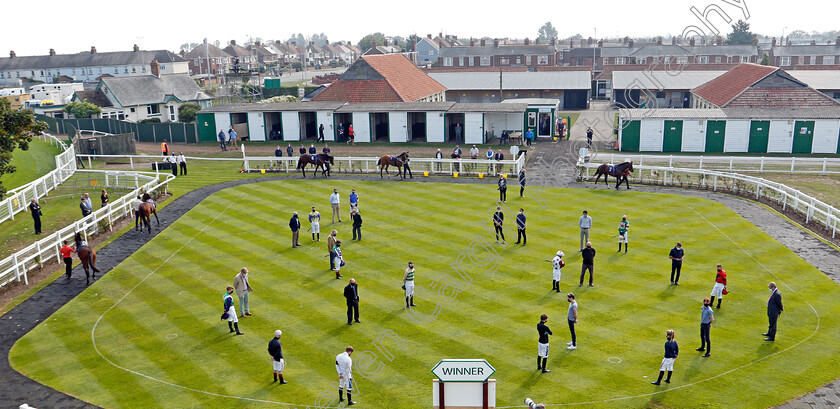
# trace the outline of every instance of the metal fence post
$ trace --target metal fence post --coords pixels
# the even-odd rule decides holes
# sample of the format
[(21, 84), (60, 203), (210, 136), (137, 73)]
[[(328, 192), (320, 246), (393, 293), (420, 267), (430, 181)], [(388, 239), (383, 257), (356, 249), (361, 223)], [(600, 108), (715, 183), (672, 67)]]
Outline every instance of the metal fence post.
[(794, 172), (795, 167), (795, 163), (796, 157), (792, 157), (791, 160), (791, 166), (790, 173), (793, 174)]

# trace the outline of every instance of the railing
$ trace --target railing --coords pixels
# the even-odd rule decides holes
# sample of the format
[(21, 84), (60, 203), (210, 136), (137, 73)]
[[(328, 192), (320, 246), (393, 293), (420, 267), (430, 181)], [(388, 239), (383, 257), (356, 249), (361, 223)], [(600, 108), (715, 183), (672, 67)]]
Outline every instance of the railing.
[(132, 200), (139, 194), (146, 191), (155, 196), (161, 192), (165, 192), (168, 182), (174, 179), (173, 175), (133, 172), (121, 172), (90, 170), (79, 170), (76, 174), (91, 173), (98, 180), (104, 180), (105, 187), (128, 190), (132, 189), (129, 193), (95, 211), (91, 214), (53, 233), (0, 261), (0, 287), (14, 281), (22, 281), (28, 285), (28, 272), (39, 267), (54, 257), (57, 262), (61, 262), (60, 250), (63, 240), (72, 241), (73, 237), (76, 232), (82, 233), (87, 241), (88, 235), (95, 234), (104, 229), (111, 230), (115, 222), (125, 217), (133, 216)]
[(56, 165), (56, 169), (30, 183), (11, 190), (7, 193), (6, 197), (0, 204), (0, 223), (10, 219), (14, 219), (14, 215), (27, 210), (31, 199), (39, 199), (47, 195), (47, 193), (54, 189), (73, 175), (76, 170), (74, 147), (71, 144), (69, 147), (63, 142), (51, 135), (46, 135), (44, 140), (49, 140), (53, 143), (59, 144), (65, 150), (60, 154), (55, 157)]
[[(838, 226), (840, 226), (840, 210), (797, 190), (782, 184), (757, 177), (704, 169), (697, 169), (639, 165), (634, 164), (635, 182), (668, 186), (694, 187), (716, 191), (723, 190), (776, 204), (783, 211), (792, 212), (802, 217), (806, 224), (815, 223), (825, 228), (831, 235), (832, 239), (836, 238)], [(599, 164), (591, 163), (578, 163), (579, 179), (590, 180), (592, 175), (591, 169), (597, 168)]]
[(615, 163), (629, 161), (633, 161), (634, 166), (656, 166), (736, 172), (821, 174), (840, 174), (840, 158), (790, 157), (723, 156), (691, 155), (664, 155), (609, 153), (595, 153), (590, 158), (591, 162), (600, 162)]

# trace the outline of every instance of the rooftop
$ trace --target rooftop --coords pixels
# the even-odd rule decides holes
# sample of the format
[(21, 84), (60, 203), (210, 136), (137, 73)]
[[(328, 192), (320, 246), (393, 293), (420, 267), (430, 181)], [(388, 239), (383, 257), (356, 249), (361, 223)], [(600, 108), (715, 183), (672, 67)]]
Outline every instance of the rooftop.
[(628, 89), (633, 88), (637, 89), (658, 90), (690, 90), (708, 82), (726, 73), (726, 71), (720, 70), (713, 70), (709, 71), (679, 71), (675, 72), (665, 71), (612, 71), (612, 89)]
[(183, 102), (190, 101), (213, 99), (209, 95), (205, 94), (201, 90), (188, 74), (174, 74), (170, 75), (164, 75), (159, 78), (152, 75), (121, 77), (102, 78), (96, 89), (107, 88), (122, 106), (132, 106), (159, 103), (165, 103), (171, 96)]
[(779, 69), (777, 67), (765, 66), (749, 63), (743, 63), (712, 80), (691, 90), (695, 94), (704, 99), (720, 107), (724, 106), (758, 81), (768, 76)]
[[(502, 87), (507, 90), (564, 89), (591, 89), (591, 71), (550, 71), (548, 72), (505, 72), (501, 75)], [(495, 72), (463, 72), (431, 73), (428, 75), (450, 90), (498, 90), (500, 86), (500, 75), (497, 69)]]
[(173, 62), (185, 62), (183, 58), (166, 50), (149, 50), (143, 51), (139, 50), (133, 51), (101, 52), (82, 52), (75, 54), (64, 54), (33, 56), (20, 56), (0, 58), (0, 71), (31, 69), (71, 68), (80, 67), (103, 66), (147, 65), (155, 58), (161, 64)]

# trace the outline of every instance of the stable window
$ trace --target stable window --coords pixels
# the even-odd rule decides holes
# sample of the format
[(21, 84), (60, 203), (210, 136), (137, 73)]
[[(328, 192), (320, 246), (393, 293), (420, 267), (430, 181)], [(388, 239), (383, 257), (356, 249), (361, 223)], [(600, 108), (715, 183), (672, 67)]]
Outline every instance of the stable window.
[(666, 92), (662, 91), (656, 93), (656, 98), (659, 99), (665, 99), (666, 97)]
[(490, 66), (491, 64), (491, 57), (487, 56), (485, 56), (481, 57), (480, 65), (482, 66)]
[(835, 56), (823, 56), (823, 64), (826, 65), (833, 65), (835, 62)]
[(682, 65), (687, 64), (688, 60), (687, 57), (683, 56), (677, 58), (677, 64), (681, 64)]
[(531, 65), (531, 56), (529, 55), (527, 56), (526, 57), (526, 65)]
[(474, 66), (475, 64), (475, 59), (472, 57), (468, 57), (468, 62), (469, 64), (467, 65), (471, 66)]
[(715, 63), (721, 63), (722, 58), (719, 56), (718, 55), (715, 59)]
[(703, 56), (699, 57), (699, 63), (702, 64), (708, 64), (709, 60), (709, 57), (707, 56)]
[(731, 64), (733, 61), (733, 57), (731, 56), (727, 56), (727, 58), (726, 62), (729, 64)]
[(517, 56), (516, 59), (516, 64), (521, 64), (521, 57)]
[(454, 66), (453, 65), (453, 58), (451, 57), (445, 57), (443, 60), (443, 66), (448, 67)]
[(501, 57), (500, 60), (500, 65), (508, 65), (510, 64), (510, 60), (509, 57)]
[(816, 65), (817, 61), (817, 57), (815, 56), (811, 56), (810, 59), (810, 65)]
[(789, 57), (780, 57), (780, 66), (789, 66), (790, 64), (791, 58)]
[(616, 57), (615, 60), (615, 64), (620, 65), (621, 65), (625, 64), (625, 58), (623, 57)]
[(748, 56), (741, 56), (741, 60), (740, 58), (741, 63), (746, 63), (750, 62), (750, 57)]

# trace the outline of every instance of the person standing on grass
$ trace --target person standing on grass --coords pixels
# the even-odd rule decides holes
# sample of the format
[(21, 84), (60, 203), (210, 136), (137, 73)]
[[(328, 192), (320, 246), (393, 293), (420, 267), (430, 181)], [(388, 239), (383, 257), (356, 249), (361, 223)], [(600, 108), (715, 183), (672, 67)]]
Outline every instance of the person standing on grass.
[(541, 314), (540, 321), (537, 325), (537, 328), (539, 337), (538, 344), (538, 356), (537, 360), (538, 366), (537, 370), (542, 370), (542, 373), (552, 372), (546, 368), (547, 360), (549, 352), (549, 335), (554, 335), (546, 324), (548, 318), (547, 314)]
[(503, 229), (504, 218), (504, 214), (501, 210), (500, 206), (497, 206), (497, 210), (493, 215), (493, 222), (495, 230), (496, 238), (498, 244), (499, 240), (499, 236), (501, 235), (501, 243), (505, 245), (505, 239)]
[(349, 197), (349, 202), (352, 213), (353, 208), (354, 209), (358, 209), (359, 198), (355, 190), (356, 189), (352, 189), (350, 194)]
[(292, 157), (294, 153), (294, 150), (290, 143), (287, 144), (286, 152), (288, 157)]
[(524, 209), (520, 208), (518, 213), (516, 217), (517, 231), (517, 240), (516, 244), (520, 244), (520, 238), (524, 247), (527, 243), (526, 228), (526, 217), (524, 214)]
[(331, 205), (332, 211), (332, 223), (335, 223), (336, 217), (338, 217), (338, 222), (342, 222), (340, 215), (340, 196), (337, 189), (334, 189), (333, 193), (330, 195), (329, 200)]
[(187, 175), (187, 165), (185, 156), (183, 152), (179, 152), (178, 161), (180, 169), (180, 175), (184, 176)]
[(293, 216), (291, 218), (289, 222), (289, 226), (292, 232), (292, 240), (293, 248), (300, 246), (298, 241), (299, 237), (299, 233), (301, 226), (299, 218), (297, 212), (293, 212)]
[(726, 288), (727, 282), (727, 275), (726, 271), (722, 269), (722, 264), (717, 264), (717, 270), (715, 280), (715, 284), (711, 293), (711, 298), (710, 305), (714, 304), (715, 298), (718, 297), (718, 303), (716, 307), (719, 310), (721, 305), (723, 295)]
[(222, 320), (227, 319), (230, 331), (230, 333), (236, 333), (236, 335), (245, 335), (238, 329), (238, 317), (235, 308), (233, 299), (232, 294), (235, 290), (233, 286), (230, 285), (226, 287), (226, 291), (223, 296), (224, 308), (224, 313), (222, 316)]
[(104, 207), (108, 204), (109, 200), (109, 196), (106, 190), (107, 189), (102, 189), (100, 197), (101, 203), (100, 207)]
[(488, 149), (486, 155), (486, 160), (488, 160), (487, 169), (488, 174), (491, 170), (491, 168), (492, 164), (488, 161), (492, 161), (494, 156), (494, 151), (493, 153), (492, 147), (488, 146)]
[(361, 241), (361, 234), (362, 218), (358, 209), (354, 207), (351, 211), (353, 240), (356, 240), (358, 236), (358, 241)]
[(353, 126), (351, 123), (348, 127), (348, 139), (347, 143), (351, 145), (355, 145), (355, 135), (354, 131)]
[(414, 286), (415, 272), (414, 264), (411, 260), (408, 263), (408, 268), (405, 269), (403, 280), (403, 289), (405, 290), (406, 308), (409, 308), (415, 306), (413, 300), (415, 285)]
[(498, 180), (497, 183), (500, 196), (500, 201), (505, 202), (506, 202), (507, 181), (504, 175), (500, 175)]
[(476, 145), (473, 145), (469, 152), (470, 154), (470, 158), (473, 159), (477, 159), (479, 154), (479, 150)]
[(581, 271), (579, 287), (583, 286), (585, 276), (587, 269), (589, 272), (589, 286), (594, 287), (593, 283), (594, 269), (594, 259), (596, 252), (592, 246), (591, 242), (586, 242), (586, 248), (582, 250), (582, 267)]
[(336, 275), (336, 279), (340, 279), (342, 277), (340, 273), (340, 269), (344, 264), (343, 257), (341, 249), (341, 241), (336, 239), (335, 244), (333, 249), (334, 259), (334, 270)]
[(300, 156), (307, 154), (307, 151), (304, 145), (302, 143), (299, 149), (298, 148)]
[(278, 144), (275, 150), (275, 157), (282, 157), (283, 155), (283, 151), (282, 149)]
[(90, 198), (88, 193), (85, 193), (84, 192), (83, 197), (86, 203), (88, 210), (89, 208), (92, 213), (93, 206), (92, 208), (92, 199)]
[(177, 159), (174, 153), (172, 153), (170, 157), (168, 159), (173, 176), (178, 176), (178, 168)]
[(558, 293), (562, 292), (559, 288), (559, 284), (561, 280), (561, 271), (565, 264), (561, 257), (565, 256), (563, 251), (558, 250), (555, 256), (552, 261), (553, 269), (553, 285), (552, 289)]
[(323, 124), (320, 124), (318, 132), (319, 132), (319, 135), (317, 140), (315, 141), (325, 141), (324, 133), (324, 129), (325, 129)]
[(524, 192), (526, 184), (526, 179), (525, 168), (521, 169), (518, 176), (518, 180), (520, 185), (520, 198), (524, 197)]
[(162, 155), (164, 158), (168, 157), (169, 153), (169, 149), (166, 138), (160, 145), (162, 154)]
[(619, 224), (618, 231), (618, 247), (619, 247), (617, 252), (621, 252), (621, 247), (622, 241), (624, 244), (624, 254), (628, 253), (627, 252), (628, 242), (628, 238), (629, 222), (625, 214)]
[(82, 197), (80, 201), (80, 207), (82, 215), (82, 217), (86, 217), (92, 213), (92, 210), (86, 202), (84, 197)]
[[(435, 156), (436, 159), (442, 159), (443, 157), (441, 150), (442, 149), (437, 149)], [(439, 173), (442, 169), (442, 162), (436, 162), (436, 169)]]
[(590, 236), (590, 231), (593, 222), (592, 218), (588, 214), (587, 210), (584, 210), (582, 215), (579, 220), (580, 234), (580, 251), (583, 251), (585, 243), (589, 242)]
[(704, 298), (702, 307), (701, 308), (701, 321), (700, 332), (701, 346), (695, 350), (706, 353), (702, 357), (709, 357), (711, 352), (710, 331), (711, 324), (713, 323), (714, 319), (713, 309), (711, 307), (711, 302), (709, 298)]
[(63, 240), (63, 245), (60, 249), (60, 253), (63, 261), (65, 264), (65, 274), (68, 280), (72, 278), (72, 258), (73, 248), (69, 245), (67, 240)]
[(229, 131), (229, 140), (230, 144), (234, 150), (238, 150), (237, 139), (238, 139), (238, 135), (236, 131), (232, 128), (230, 128)]
[(767, 285), (771, 292), (771, 295), (767, 303), (767, 311), (769, 323), (768, 332), (762, 335), (766, 336), (765, 341), (774, 341), (777, 329), (777, 321), (780, 314), (784, 311), (780, 292), (777, 288), (775, 282), (771, 282)]
[(361, 323), (359, 319), (359, 301), (358, 286), (354, 278), (350, 278), (348, 285), (344, 289), (344, 296), (347, 302), (347, 325), (352, 325), (353, 321), (357, 323)]
[(311, 224), (312, 241), (316, 241), (320, 242), (320, 221), (321, 217), (319, 213), (313, 205), (310, 215), (309, 213), (309, 221)]
[(677, 242), (676, 246), (670, 251), (669, 256), (672, 262), (670, 281), (671, 285), (679, 285), (679, 281), (681, 270), (682, 262), (685, 256), (682, 246), (681, 242)]
[(139, 227), (140, 207), (141, 206), (143, 202), (140, 195), (136, 195), (138, 196), (132, 201), (132, 206), (134, 210), (135, 220), (135, 229), (136, 231)]
[(272, 358), (274, 382), (279, 382), (279, 384), (286, 384), (289, 383), (283, 379), (283, 371), (285, 367), (285, 362), (283, 358), (282, 348), (282, 344), (279, 339), (282, 335), (282, 330), (276, 330), (273, 338), (269, 341), (268, 348), (268, 353)]
[(233, 285), (237, 293), (240, 303), (240, 317), (251, 316), (249, 308), (249, 295), (253, 290), (249, 282), (249, 270), (243, 266), (238, 274), (234, 277)]
[(335, 244), (337, 240), (336, 236), (337, 234), (337, 230), (332, 230), (328, 237), (327, 244), (329, 255), (328, 255), (330, 262), (330, 271), (335, 271), (335, 266), (334, 262), (335, 260), (335, 254), (334, 252)]
[(40, 235), (42, 231), (41, 228), (41, 222), (40, 218), (42, 214), (40, 205), (39, 205), (34, 197), (30, 202), (29, 207), (28, 205), (30, 211), (33, 218), (35, 234)]
[(666, 336), (667, 340), (665, 344), (665, 351), (664, 358), (661, 363), (659, 375), (657, 381), (651, 383), (654, 385), (660, 385), (665, 372), (668, 371), (668, 375), (664, 382), (669, 383), (672, 375), (674, 364), (679, 352), (678, 344), (675, 340), (675, 331), (670, 329), (666, 331)]
[(221, 151), (223, 152), (227, 151), (225, 140), (225, 134), (223, 130), (220, 130), (219, 135), (218, 133), (218, 138), (220, 145)]
[(331, 153), (331, 147), (330, 149), (327, 143), (325, 143), (323, 148), (322, 149), (322, 153), (328, 155)]
[(352, 359), (350, 357), (354, 350), (352, 346), (348, 346), (344, 352), (336, 356), (336, 367), (339, 377), (339, 406), (344, 402), (344, 398), (343, 394), (345, 389), (347, 390), (347, 407), (356, 404), (356, 402), (352, 401), (352, 389), (353, 385), (352, 372)]
[(575, 326), (578, 321), (578, 305), (575, 299), (575, 295), (572, 293), (567, 293), (567, 300), (569, 303), (569, 307), (567, 315), (568, 323), (570, 331), (571, 337), (571, 342), (567, 343), (567, 350), (576, 350), (576, 337)]

